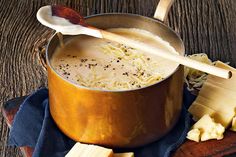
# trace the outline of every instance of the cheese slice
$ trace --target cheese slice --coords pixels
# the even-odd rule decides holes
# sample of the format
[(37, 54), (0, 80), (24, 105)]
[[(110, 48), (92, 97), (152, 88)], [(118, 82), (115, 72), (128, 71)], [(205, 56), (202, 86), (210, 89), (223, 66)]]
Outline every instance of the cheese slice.
[(192, 130), (189, 131), (187, 135), (187, 138), (194, 141), (198, 142), (200, 141), (204, 141), (212, 139), (216, 139), (219, 140), (223, 138), (223, 134), (225, 130), (225, 129), (220, 123), (216, 123), (213, 118), (212, 118), (207, 114), (206, 114), (198, 121), (192, 126)]
[(232, 77), (229, 79), (225, 79), (217, 77), (212, 75), (208, 75), (207, 79), (199, 93), (198, 97), (196, 99), (191, 106), (190, 105), (189, 111), (193, 116), (194, 118), (198, 120), (199, 119), (206, 114), (208, 114), (215, 119), (216, 122), (221, 123), (224, 127), (228, 127), (231, 123), (234, 116), (235, 116), (236, 102), (236, 69), (233, 68), (219, 61), (217, 61), (215, 66), (229, 70), (232, 72)]
[(133, 152), (129, 152), (127, 153), (116, 153), (112, 156), (115, 157), (134, 157), (134, 153)]
[(111, 157), (113, 156), (113, 152), (112, 149), (110, 149), (94, 145), (83, 144), (78, 142), (72, 147), (72, 148), (66, 155), (65, 157)]

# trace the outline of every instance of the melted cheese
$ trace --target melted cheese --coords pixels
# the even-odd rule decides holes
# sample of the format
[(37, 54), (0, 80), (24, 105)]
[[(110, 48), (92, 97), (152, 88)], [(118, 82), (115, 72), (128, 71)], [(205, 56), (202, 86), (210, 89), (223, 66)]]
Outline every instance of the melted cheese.
[[(57, 73), (61, 75), (64, 78), (76, 84), (87, 87), (92, 88), (110, 90), (118, 90), (142, 88), (143, 87), (154, 84), (169, 76), (178, 66), (178, 64), (162, 58), (150, 53), (147, 53), (143, 51), (104, 39), (92, 38), (92, 37), (80, 35), (65, 42), (64, 47), (57, 47), (51, 60), (51, 64)], [(167, 53), (175, 53), (174, 48), (170, 46), (170, 44), (159, 37), (147, 31), (133, 28), (114, 28), (107, 31), (109, 31), (136, 41), (147, 44), (153, 47), (158, 51), (161, 51)]]

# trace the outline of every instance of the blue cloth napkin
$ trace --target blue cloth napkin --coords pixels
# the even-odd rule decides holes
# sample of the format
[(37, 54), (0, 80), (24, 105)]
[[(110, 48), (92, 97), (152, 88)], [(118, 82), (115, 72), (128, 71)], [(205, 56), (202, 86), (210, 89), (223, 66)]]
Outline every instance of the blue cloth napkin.
[[(69, 150), (71, 149), (75, 142), (61, 132), (57, 127), (52, 118), (50, 114), (48, 100), (48, 90), (45, 88), (41, 88), (26, 98), (20, 107), (14, 119), (13, 124), (10, 130), (9, 141), (9, 145), (16, 146), (29, 146), (34, 148), (33, 157), (64, 157)], [(134, 151), (136, 157), (167, 157), (183, 143), (191, 124), (191, 117), (187, 110), (190, 104), (194, 101), (195, 97), (189, 92), (185, 88), (184, 92), (183, 105), (183, 109), (179, 120), (175, 127), (165, 136), (159, 140), (146, 146), (133, 149), (118, 149), (114, 152)]]

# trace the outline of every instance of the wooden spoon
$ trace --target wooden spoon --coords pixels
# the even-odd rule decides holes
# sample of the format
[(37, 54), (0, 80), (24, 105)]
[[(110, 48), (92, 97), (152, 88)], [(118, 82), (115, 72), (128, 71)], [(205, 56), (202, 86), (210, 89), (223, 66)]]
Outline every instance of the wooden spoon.
[(186, 57), (178, 55), (180, 53), (169, 53), (158, 50), (154, 47), (148, 45), (142, 42), (137, 41), (103, 30), (87, 25), (84, 20), (82, 16), (77, 12), (70, 8), (59, 5), (53, 5), (51, 6), (45, 6), (39, 9), (37, 13), (37, 18), (42, 24), (55, 30), (65, 35), (73, 35), (84, 34), (92, 36), (99, 38), (102, 38), (117, 42), (146, 52), (151, 53), (158, 56), (175, 62), (186, 66), (192, 68), (214, 75), (220, 77), (228, 79), (232, 77), (232, 72), (227, 70), (196, 61)]

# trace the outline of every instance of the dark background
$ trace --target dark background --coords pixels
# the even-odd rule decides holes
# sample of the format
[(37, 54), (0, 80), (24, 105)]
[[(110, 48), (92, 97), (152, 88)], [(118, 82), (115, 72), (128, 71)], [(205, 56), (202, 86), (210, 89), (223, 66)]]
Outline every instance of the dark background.
[[(0, 88), (0, 107), (7, 100), (11, 98), (28, 94), (39, 87), (47, 85), (46, 72), (42, 65), (43, 61), (42, 56), (38, 53), (37, 44), (47, 39), (52, 31), (38, 23), (36, 19), (36, 12), (41, 6), (51, 4), (63, 4), (80, 11), (83, 16), (109, 12), (127, 12), (152, 17), (156, 8), (156, 6), (159, 0), (66, 0), (62, 1), (56, 0), (0, 0)], [(236, 66), (236, 0), (176, 0), (171, 9), (166, 24), (179, 33), (185, 44), (187, 54), (200, 53), (200, 52), (207, 53), (212, 60), (216, 60), (229, 61), (232, 66)], [(0, 117), (0, 157), (17, 157), (22, 155), (17, 149), (6, 147), (8, 133), (9, 130), (1, 114)]]

